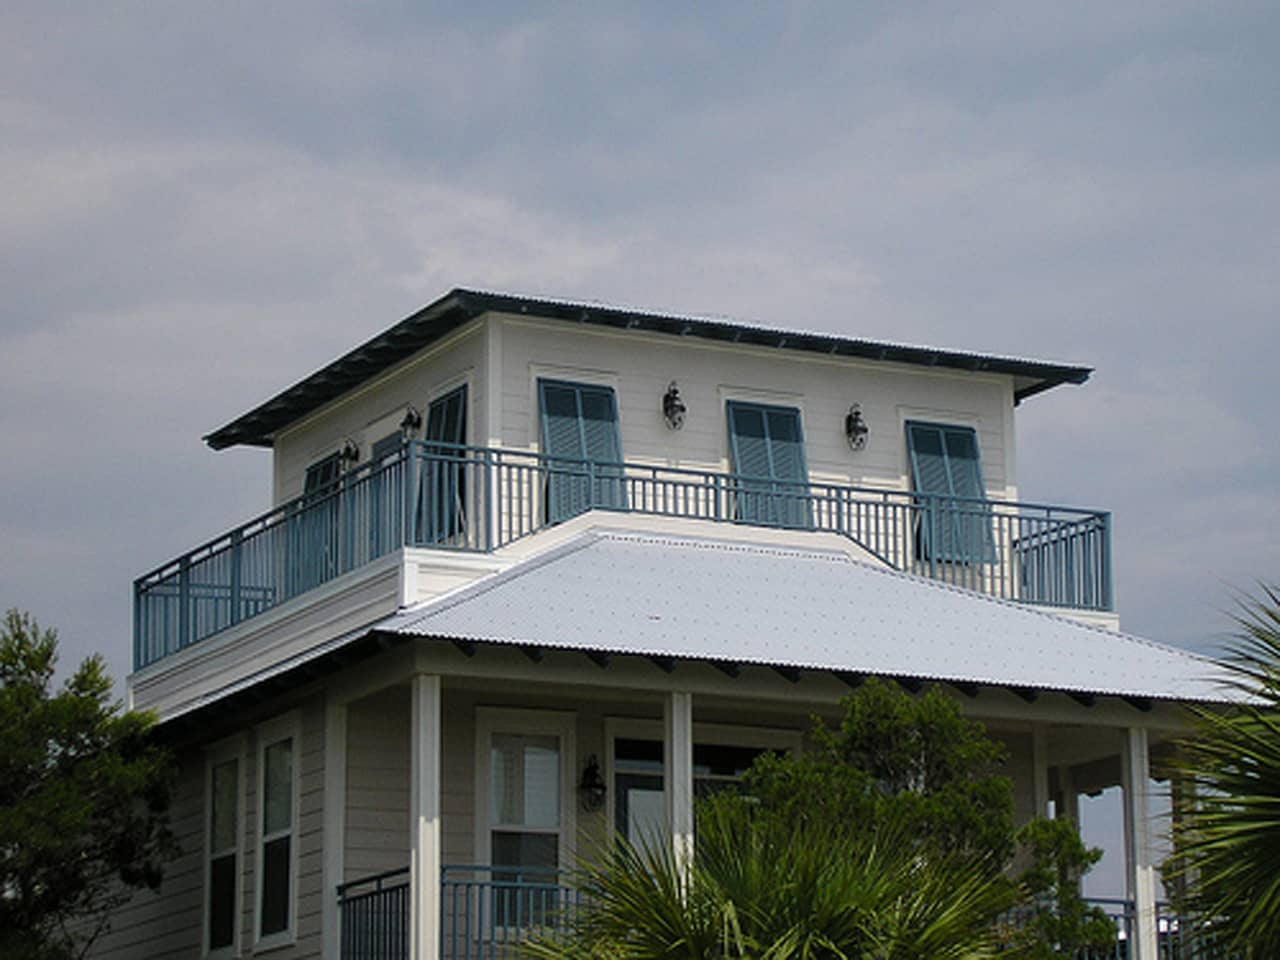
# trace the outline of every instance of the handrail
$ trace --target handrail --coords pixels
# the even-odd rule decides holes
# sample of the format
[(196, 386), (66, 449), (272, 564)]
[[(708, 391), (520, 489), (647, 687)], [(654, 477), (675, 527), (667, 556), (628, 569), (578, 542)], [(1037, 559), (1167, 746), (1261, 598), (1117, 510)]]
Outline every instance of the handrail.
[(847, 537), (889, 566), (999, 597), (1053, 606), (1111, 610), (1110, 515), (1104, 512), (1019, 501), (957, 497), (817, 481), (781, 480), (707, 469), (559, 457), (531, 451), (409, 441), (397, 454), (352, 468), (327, 489), (302, 494), (156, 568), (135, 581), (135, 668), (141, 668), (405, 546), (489, 553), (591, 509), (748, 525), (824, 531)]

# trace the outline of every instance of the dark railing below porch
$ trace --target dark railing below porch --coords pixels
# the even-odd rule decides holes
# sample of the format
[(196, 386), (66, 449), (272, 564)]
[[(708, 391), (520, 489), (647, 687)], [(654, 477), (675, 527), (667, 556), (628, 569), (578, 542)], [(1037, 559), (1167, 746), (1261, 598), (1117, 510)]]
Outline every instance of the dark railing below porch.
[(891, 567), (1007, 599), (1054, 607), (1111, 611), (1110, 515), (1106, 512), (990, 499), (972, 499), (831, 483), (774, 480), (722, 472), (633, 463), (607, 463), (548, 457), (533, 452), (410, 442), (393, 456), (349, 468), (328, 487), (304, 494), (136, 579), (134, 595), (134, 662), (137, 670), (407, 546), (453, 551), (490, 552), (593, 509), (735, 525), (820, 531), (847, 537)]
[[(532, 936), (544, 939), (564, 931), (588, 904), (584, 894), (567, 884), (559, 871), (524, 867), (449, 865), (442, 867), (440, 960), (508, 960), (516, 955), (516, 948)], [(341, 960), (408, 960), (409, 940), (410, 873), (407, 867), (348, 883), (338, 887), (341, 930)], [(1157, 960), (1237, 960), (1165, 904), (1160, 903), (1157, 914)], [(1072, 960), (1130, 960), (1135, 922), (1132, 900), (1092, 897), (1085, 902), (1100, 909), (1115, 923), (1115, 941), (1103, 950), (1079, 950)], [(1018, 910), (1003, 916), (1001, 925), (1017, 924)]]

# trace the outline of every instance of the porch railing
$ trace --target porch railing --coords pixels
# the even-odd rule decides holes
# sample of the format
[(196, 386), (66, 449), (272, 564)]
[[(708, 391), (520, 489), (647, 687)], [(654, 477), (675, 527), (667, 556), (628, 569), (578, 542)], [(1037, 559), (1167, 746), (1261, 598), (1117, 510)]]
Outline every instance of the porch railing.
[(350, 469), (328, 489), (306, 493), (135, 580), (135, 669), (145, 666), (404, 546), (476, 552), (490, 552), (591, 509), (759, 526), (827, 531), (850, 538), (893, 567), (1000, 597), (1049, 606), (1111, 610), (1110, 513), (1030, 503), (951, 497), (829, 483), (777, 481), (713, 471), (557, 458), (521, 451), (413, 442), (394, 457)]
[[(504, 960), (516, 956), (518, 945), (533, 936), (544, 939), (561, 935), (588, 904), (583, 894), (565, 883), (557, 870), (522, 867), (447, 865), (442, 868), (440, 950), (441, 960)], [(404, 868), (342, 885), (337, 889), (340, 911), (342, 960), (408, 960), (409, 870)], [(1180, 917), (1162, 902), (1157, 913), (1157, 960), (1235, 960), (1203, 928)], [(1132, 956), (1135, 916), (1133, 901), (1115, 898), (1089, 898), (1085, 903), (1100, 908), (1115, 924), (1115, 938), (1106, 948), (1077, 950), (1072, 960), (1128, 960)], [(1000, 926), (1012, 931), (1027, 914), (1015, 909), (1001, 919)]]

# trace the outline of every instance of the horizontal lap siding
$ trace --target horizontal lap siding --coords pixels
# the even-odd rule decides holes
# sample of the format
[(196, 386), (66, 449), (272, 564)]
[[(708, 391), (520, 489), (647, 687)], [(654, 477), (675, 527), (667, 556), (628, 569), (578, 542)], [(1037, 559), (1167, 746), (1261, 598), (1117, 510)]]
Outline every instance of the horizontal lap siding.
[(354, 702), (348, 706), (344, 879), (348, 881), (409, 865), (410, 703), (408, 689), (391, 688), (366, 699)]
[[(635, 333), (628, 334), (511, 319), (503, 323), (502, 343), (503, 367), (501, 433), (504, 445), (526, 448), (540, 444), (533, 383), (539, 375), (616, 385), (624, 458), (633, 461), (717, 469), (729, 458), (724, 408), (727, 396), (801, 407), (807, 465), (814, 480), (902, 488), (908, 480), (903, 420), (920, 417), (977, 426), (987, 492), (1002, 495), (1013, 486), (1012, 457), (1005, 450), (1012, 437), (1011, 379), (1005, 376), (922, 369), (908, 365), (828, 358), (796, 351), (720, 347), (694, 339)], [(842, 424), (851, 404), (857, 402), (871, 431), (867, 448), (855, 455), (848, 447)], [(661, 416), (661, 398), (671, 380), (677, 381), (688, 412), (682, 431), (671, 431)]]
[(140, 891), (114, 913), (110, 930), (96, 941), (90, 956), (98, 960), (133, 960), (143, 957), (165, 960), (199, 956), (201, 950), (204, 837), (203, 797), (205, 777), (204, 755), (202, 751), (190, 751), (181, 756), (170, 814), (170, 824), (181, 852), (166, 865), (159, 892)]

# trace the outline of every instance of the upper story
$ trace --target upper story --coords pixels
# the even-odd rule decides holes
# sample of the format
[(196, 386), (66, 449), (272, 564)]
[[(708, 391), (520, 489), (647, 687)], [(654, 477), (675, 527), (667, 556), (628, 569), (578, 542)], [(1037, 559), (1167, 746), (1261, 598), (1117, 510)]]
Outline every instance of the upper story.
[(455, 290), (205, 438), (216, 449), (244, 443), (273, 449), (273, 505), (269, 512), (138, 579), (135, 589), (135, 666), (142, 681), (192, 657), (188, 648), (247, 647), (255, 630), (292, 616), (298, 638), (355, 628), (388, 608), (430, 598), (554, 542), (590, 518), (627, 514), (626, 525), (680, 531), (699, 527), (722, 535), (838, 543), (859, 557), (1002, 597), (1111, 618), (1109, 516), (1103, 512), (1018, 502), (1014, 410), (1022, 400), (1058, 385), (1083, 383), (1091, 372), (1083, 367), (875, 342), (589, 304)]

